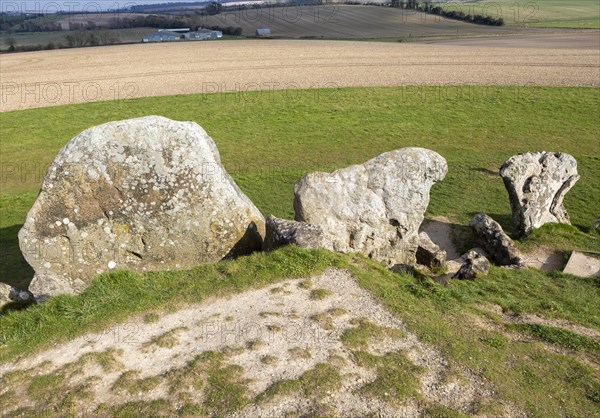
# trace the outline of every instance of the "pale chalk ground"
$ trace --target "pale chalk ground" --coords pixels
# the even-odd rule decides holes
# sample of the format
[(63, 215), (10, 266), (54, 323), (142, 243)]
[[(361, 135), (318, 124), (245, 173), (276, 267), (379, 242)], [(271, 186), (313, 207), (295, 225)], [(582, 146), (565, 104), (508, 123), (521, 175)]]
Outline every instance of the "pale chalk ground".
[[(415, 335), (407, 331), (402, 322), (390, 314), (356, 283), (348, 272), (329, 268), (324, 274), (312, 279), (312, 287), (330, 290), (331, 295), (322, 300), (310, 300), (311, 290), (299, 287), (300, 280), (293, 280), (222, 299), (212, 300), (165, 315), (157, 322), (148, 324), (138, 317), (127, 322), (128, 330), (118, 337), (112, 332), (86, 335), (29, 357), (2, 366), (2, 372), (38, 368), (40, 373), (51, 372), (66, 364), (74, 362), (82, 355), (114, 348), (122, 350), (117, 359), (124, 365), (120, 370), (102, 374), (98, 367), (87, 368), (81, 380), (100, 373), (102, 379), (95, 385), (95, 398), (85, 407), (88, 411), (101, 402), (112, 404), (140, 400), (148, 401), (168, 396), (164, 382), (153, 390), (124, 398), (109, 389), (124, 370), (141, 370), (140, 377), (159, 376), (171, 369), (180, 368), (202, 352), (210, 350), (219, 351), (227, 347), (237, 349), (227, 362), (243, 366), (245, 378), (251, 379), (250, 389), (253, 394), (259, 394), (271, 384), (282, 379), (293, 379), (322, 362), (328, 362), (331, 354), (341, 356), (346, 362), (338, 368), (343, 377), (342, 389), (327, 394), (323, 402), (341, 416), (363, 416), (371, 412), (390, 417), (417, 417), (422, 407), (413, 398), (397, 406), (358, 394), (354, 390), (376, 378), (373, 371), (357, 366), (351, 359), (351, 352), (339, 341), (343, 331), (351, 326), (351, 319), (366, 318), (374, 324), (403, 331), (405, 336), (370, 342), (368, 351), (377, 355), (398, 351), (404, 353), (413, 363), (425, 367), (421, 378), (420, 391), (426, 400), (468, 412), (476, 402), (491, 395), (489, 385), (479, 377), (464, 369), (459, 376), (448, 376), (449, 364), (436, 349), (419, 341)], [(268, 405), (270, 416), (282, 416), (286, 413), (310, 412), (311, 402), (292, 395)], [(149, 347), (143, 343), (177, 327), (187, 327), (176, 332), (178, 342), (173, 348)], [(333, 308), (343, 308), (347, 312), (333, 319), (334, 330), (328, 331), (310, 318), (316, 314), (322, 314)], [(251, 405), (236, 416), (252, 417), (264, 411), (265, 405)], [(310, 359), (294, 358), (288, 350), (299, 347), (310, 351)], [(260, 358), (266, 355), (279, 357), (277, 364), (263, 364)], [(255, 349), (247, 349), (247, 344), (258, 339), (264, 343)], [(513, 407), (507, 406), (507, 416), (521, 416)], [(281, 327), (279, 332), (268, 331), (269, 324)]]
[(266, 40), (262, 41), (226, 41), (129, 45), (9, 54), (0, 56), (1, 99), (0, 112), (75, 103), (178, 94), (279, 89), (435, 85), (582, 86), (600, 86), (600, 50), (592, 48), (497, 47), (343, 41)]

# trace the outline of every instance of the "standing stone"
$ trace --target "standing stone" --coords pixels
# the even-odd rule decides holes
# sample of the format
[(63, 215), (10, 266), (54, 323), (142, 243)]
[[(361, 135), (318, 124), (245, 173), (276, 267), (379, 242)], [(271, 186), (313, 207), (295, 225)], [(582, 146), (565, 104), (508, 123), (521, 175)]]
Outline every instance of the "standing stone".
[(458, 271), (452, 278), (468, 280), (473, 280), (480, 276), (489, 274), (490, 265), (489, 261), (485, 256), (474, 250), (470, 250), (468, 253), (461, 257), (465, 260)]
[(271, 215), (266, 219), (266, 234), (263, 246), (263, 251), (272, 251), (282, 246), (293, 244), (303, 248), (308, 248), (315, 249), (323, 246), (323, 231), (319, 226), (311, 225), (306, 223), (281, 219)]
[(571, 155), (561, 153), (538, 152), (540, 153), (528, 153), (516, 155), (507, 160), (501, 167), (499, 173), (503, 180), (509, 195), (513, 220), (513, 237), (520, 238), (547, 223), (570, 223), (569, 215), (563, 205), (563, 199), (566, 194), (580, 178), (577, 172), (577, 162)]
[(511, 238), (506, 235), (499, 224), (486, 214), (481, 213), (474, 216), (471, 220), (469, 224), (472, 230), (475, 242), (499, 265), (521, 265), (521, 260), (519, 252)]
[(446, 262), (446, 252), (440, 249), (440, 247), (434, 243), (426, 232), (419, 232), (419, 244), (416, 255), (418, 263), (434, 269), (438, 269), (444, 266)]
[(419, 244), (418, 230), (429, 202), (429, 192), (433, 184), (443, 179), (447, 171), (447, 162), (437, 152), (421, 148), (405, 148), (382, 154), (364, 163), (337, 170), (332, 173), (313, 172), (300, 179), (295, 187), (295, 199), (294, 203), (296, 220), (320, 226), (324, 234), (324, 247), (341, 253), (357, 252), (390, 265), (399, 264), (415, 264), (417, 248)]
[(203, 129), (194, 122), (178, 122), (156, 116), (108, 123), (86, 130), (71, 140), (60, 152), (49, 169), (40, 193), (19, 234), (20, 248), (25, 258), (36, 272), (29, 289), (38, 297), (82, 291), (96, 274), (117, 269), (130, 269), (138, 271), (189, 268), (203, 262), (217, 261), (225, 257), (246, 254), (261, 248), (264, 231), (264, 218), (251, 201), (245, 196), (222, 166), (216, 145)]

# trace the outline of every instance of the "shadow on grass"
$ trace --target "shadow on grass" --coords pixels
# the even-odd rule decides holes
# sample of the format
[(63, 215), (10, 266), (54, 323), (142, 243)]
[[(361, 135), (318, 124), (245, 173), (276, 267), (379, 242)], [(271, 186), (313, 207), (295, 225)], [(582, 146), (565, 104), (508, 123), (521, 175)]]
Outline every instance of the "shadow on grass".
[(33, 270), (25, 260), (19, 248), (18, 233), (23, 225), (14, 225), (9, 227), (0, 228), (0, 251), (1, 255), (0, 264), (0, 282), (4, 283), (16, 288), (26, 290), (34, 274)]
[(499, 174), (498, 171), (494, 171), (486, 168), (480, 167), (482, 168), (471, 168), (471, 171), (482, 173), (492, 177), (496, 177), (500, 175)]
[(30, 307), (35, 306), (38, 304), (33, 302), (28, 303), (14, 302), (10, 302), (0, 307), (0, 317), (1, 317), (15, 311), (23, 311)]

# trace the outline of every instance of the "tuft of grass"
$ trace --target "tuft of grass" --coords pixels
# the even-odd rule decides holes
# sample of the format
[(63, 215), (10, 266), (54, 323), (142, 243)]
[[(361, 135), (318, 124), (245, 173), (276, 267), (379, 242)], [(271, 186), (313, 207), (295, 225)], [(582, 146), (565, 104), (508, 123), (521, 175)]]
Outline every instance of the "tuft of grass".
[(405, 355), (399, 352), (391, 352), (382, 356), (378, 356), (362, 351), (354, 351), (352, 354), (353, 360), (357, 365), (371, 369), (375, 369), (377, 376), (374, 381), (366, 384), (358, 389), (361, 394), (377, 398), (392, 403), (398, 403), (407, 398), (414, 398), (418, 399), (422, 397), (419, 390), (420, 385), (420, 381), (418, 377), (423, 371), (422, 367), (414, 365)]
[(25, 408), (21, 408), (11, 412), (15, 416), (30, 416), (34, 415), (41, 410), (51, 411), (52, 415), (61, 416), (68, 414), (94, 398), (93, 388), (97, 383), (98, 378), (94, 376), (85, 379), (79, 383), (75, 383), (70, 381), (68, 373), (68, 367), (57, 370), (55, 373), (44, 374), (33, 376), (27, 385), (26, 395), (29, 397), (29, 401), (33, 401), (36, 405), (36, 409)]
[(279, 358), (275, 356), (267, 355), (263, 356), (260, 358), (261, 363), (268, 365), (274, 365), (278, 363), (279, 362)]
[(312, 356), (309, 349), (298, 347), (294, 347), (288, 350), (289, 355), (290, 353), (290, 358), (294, 360), (304, 359), (305, 360), (310, 359)]
[(318, 323), (323, 329), (330, 331), (334, 329), (333, 320), (334, 317), (338, 317), (343, 315), (347, 313), (346, 309), (338, 308), (332, 308), (327, 311), (323, 313), (312, 315), (310, 319)]
[(313, 289), (310, 293), (310, 300), (316, 301), (318, 300), (322, 300), (331, 295), (333, 293), (332, 292), (326, 289)]
[(190, 361), (183, 368), (171, 368), (165, 375), (169, 390), (169, 394), (179, 398), (184, 397), (189, 394), (189, 392), (199, 391), (204, 387), (206, 378), (204, 363), (204, 358), (198, 355), (196, 358)]
[(347, 314), (347, 310), (343, 308), (339, 307), (335, 307), (330, 309), (327, 311), (327, 314), (333, 317), (339, 317), (344, 315)]
[(265, 318), (271, 316), (280, 317), (281, 315), (281, 313), (277, 312), (261, 311), (259, 314), (260, 317)]
[(284, 328), (280, 325), (276, 324), (270, 324), (265, 327), (269, 330), (269, 331), (273, 333), (277, 332), (281, 332), (283, 329)]
[(207, 377), (204, 395), (203, 407), (213, 416), (222, 416), (229, 415), (244, 408), (251, 401), (248, 395), (247, 380), (242, 378), (243, 370), (239, 365), (223, 365), (223, 354), (212, 352), (205, 352), (198, 357), (198, 361), (204, 363)]
[(464, 414), (459, 411), (452, 409), (446, 407), (438, 404), (434, 404), (436, 405), (431, 405), (426, 408), (425, 413), (426, 416), (432, 418), (467, 418), (468, 416)]
[[(167, 400), (163, 399), (157, 399), (149, 401), (135, 401), (114, 405), (100, 404), (94, 412), (96, 416), (124, 417), (129, 418), (144, 416), (149, 417), (162, 417), (173, 416), (174, 411), (176, 411), (176, 406)], [(184, 404), (181, 409), (187, 412), (193, 412), (193, 414), (187, 416), (204, 416), (207, 414), (197, 405)]]
[(274, 383), (256, 398), (257, 402), (272, 400), (280, 396), (286, 396), (294, 394), (299, 394), (305, 398), (319, 399), (341, 387), (342, 378), (339, 372), (334, 366), (324, 363), (319, 363), (313, 368), (303, 373), (299, 378), (295, 379), (282, 380)]
[(308, 289), (312, 288), (313, 284), (312, 280), (310, 279), (307, 279), (303, 280), (298, 283), (298, 287), (301, 289)]
[(104, 372), (109, 373), (113, 371), (121, 369), (123, 367), (122, 363), (118, 361), (116, 357), (123, 354), (123, 350), (111, 347), (101, 352), (94, 352), (85, 354), (80, 357), (78, 361), (79, 365), (84, 366), (88, 361), (92, 361), (96, 363), (101, 367)]
[(577, 334), (567, 329), (532, 323), (519, 323), (517, 324), (507, 324), (507, 328), (523, 332), (543, 341), (576, 351), (586, 351), (593, 355), (600, 362), (600, 342), (591, 338)]
[(265, 346), (265, 342), (259, 339), (255, 339), (255, 340), (248, 341), (246, 344), (247, 349), (251, 350), (252, 351), (258, 350), (263, 347)]
[(148, 392), (155, 388), (160, 384), (161, 380), (158, 376), (153, 376), (139, 379), (140, 371), (134, 370), (130, 370), (122, 373), (113, 384), (110, 391), (117, 392), (125, 392), (131, 395)]
[(328, 331), (330, 331), (334, 329), (333, 321), (331, 317), (324, 313), (320, 313), (322, 314), (314, 314), (309, 318), (319, 324), (322, 328)]
[(46, 404), (55, 402), (56, 399), (62, 398), (62, 393), (59, 393), (56, 389), (64, 383), (65, 376), (54, 374), (43, 374), (45, 375), (35, 376), (32, 378), (28, 388), (28, 395), (34, 400), (38, 402), (42, 402)]
[(344, 346), (350, 349), (367, 349), (371, 340), (380, 340), (386, 337), (397, 339), (403, 337), (404, 333), (400, 330), (392, 328), (378, 326), (365, 318), (361, 318), (359, 319), (352, 319), (351, 324), (355, 326), (346, 330), (345, 330), (340, 339)]
[(144, 323), (148, 324), (158, 322), (158, 321), (160, 318), (159, 314), (155, 312), (152, 312), (145, 314), (143, 318)]
[(143, 343), (142, 348), (148, 348), (153, 346), (157, 346), (161, 348), (172, 348), (179, 344), (179, 342), (175, 335), (180, 331), (189, 330), (189, 328), (185, 326), (180, 326), (172, 329), (164, 333), (157, 336), (152, 337), (147, 341)]

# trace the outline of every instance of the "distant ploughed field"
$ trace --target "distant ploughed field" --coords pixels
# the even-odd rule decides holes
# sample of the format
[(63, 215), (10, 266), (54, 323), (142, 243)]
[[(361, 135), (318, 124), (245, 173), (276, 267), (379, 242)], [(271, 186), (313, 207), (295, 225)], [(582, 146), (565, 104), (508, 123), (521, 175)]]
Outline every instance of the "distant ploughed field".
[(246, 40), (130, 45), (35, 52), (2, 55), (0, 68), (1, 90), (1, 111), (43, 107), (63, 104), (192, 93), (216, 93), (232, 91), (360, 86), (433, 85), (509, 85), (600, 86), (600, 51), (593, 49), (495, 47), (341, 41), (280, 40)]

